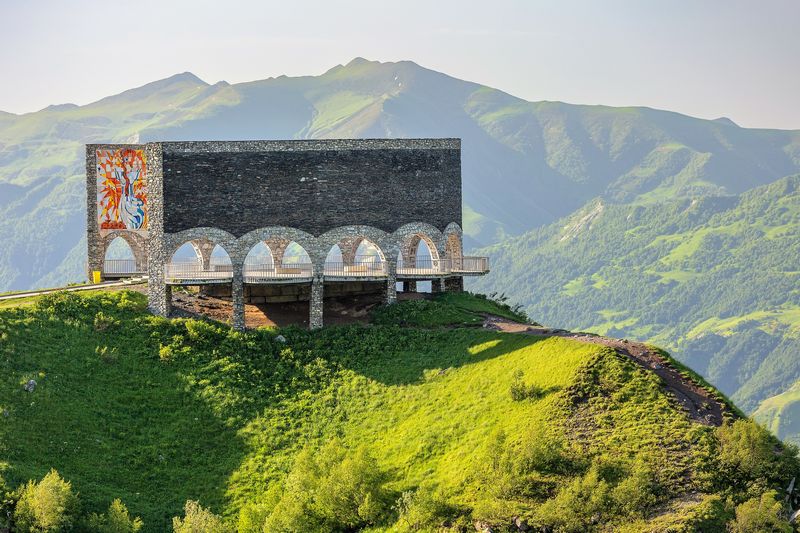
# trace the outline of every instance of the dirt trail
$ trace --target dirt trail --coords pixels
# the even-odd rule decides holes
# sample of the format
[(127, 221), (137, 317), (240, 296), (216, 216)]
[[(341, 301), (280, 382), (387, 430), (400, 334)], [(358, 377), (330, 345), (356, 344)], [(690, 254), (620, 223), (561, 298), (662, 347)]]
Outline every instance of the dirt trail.
[(523, 324), (493, 315), (486, 315), (483, 327), (497, 331), (542, 336), (553, 336), (564, 337), (612, 348), (618, 353), (629, 358), (642, 367), (654, 372), (662, 381), (666, 390), (671, 394), (692, 420), (705, 425), (721, 426), (726, 416), (736, 416), (729, 406), (714, 397), (710, 393), (693, 381), (683, 376), (660, 355), (643, 343), (597, 336), (590, 334)]

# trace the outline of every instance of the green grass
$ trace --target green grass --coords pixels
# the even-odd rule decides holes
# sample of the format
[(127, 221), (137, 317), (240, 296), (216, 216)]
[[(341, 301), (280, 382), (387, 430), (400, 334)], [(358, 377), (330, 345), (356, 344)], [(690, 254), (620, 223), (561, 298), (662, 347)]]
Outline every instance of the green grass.
[[(0, 474), (14, 486), (39, 477), (55, 467), (80, 495), (85, 512), (102, 511), (119, 496), (134, 515), (143, 516), (146, 531), (164, 531), (187, 499), (196, 499), (235, 524), (240, 509), (257, 504), (270, 506), (303, 449), (316, 450), (335, 439), (345, 450), (367, 449), (386, 478), (386, 490), (395, 496), (421, 486), (431, 487), (466, 520), (508, 520), (512, 513), (536, 522), (541, 504), (599, 459), (617, 461), (622, 467), (637, 456), (658, 464), (659, 502), (694, 491), (712, 491), (710, 462), (714, 455), (713, 428), (691, 423), (671, 397), (664, 393), (657, 377), (605, 348), (568, 339), (505, 334), (472, 327), (472, 319), (486, 312), (514, 317), (516, 313), (483, 297), (448, 294), (424, 303), (436, 307), (413, 318), (416, 327), (400, 327), (408, 318), (383, 312), (380, 324), (325, 328), (312, 332), (295, 328), (235, 332), (221, 324), (196, 320), (168, 320), (147, 315), (142, 294), (123, 291), (86, 295), (60, 293), (43, 297), (34, 305), (0, 309), (0, 410), (9, 414), (0, 418)], [(543, 434), (566, 442), (562, 459), (572, 466), (552, 468), (540, 459), (519, 463), (526, 488), (503, 488), (493, 454), (525, 458)], [(536, 394), (524, 400), (512, 399), (511, 384), (520, 380)], [(391, 510), (372, 531), (404, 529)], [(31, 378), (39, 383), (31, 394), (21, 387)], [(410, 301), (389, 308), (401, 310), (418, 302)], [(441, 313), (448, 319), (434, 320), (433, 313)]]
[(421, 327), (461, 326), (474, 327), (481, 326), (487, 314), (494, 315), (525, 323), (529, 322), (528, 317), (503, 302), (497, 301), (483, 295), (474, 295), (467, 293), (456, 293), (447, 292), (435, 295), (432, 299), (402, 301), (395, 305), (381, 307), (373, 313), (372, 321), (377, 324), (396, 324)]

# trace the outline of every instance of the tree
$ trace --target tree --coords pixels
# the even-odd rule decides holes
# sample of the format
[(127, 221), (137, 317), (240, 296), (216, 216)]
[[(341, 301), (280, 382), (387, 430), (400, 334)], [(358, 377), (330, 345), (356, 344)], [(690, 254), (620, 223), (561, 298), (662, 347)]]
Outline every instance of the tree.
[(54, 468), (38, 483), (31, 480), (22, 488), (14, 514), (16, 529), (21, 532), (45, 532), (68, 531), (73, 528), (78, 512), (78, 498), (72, 491), (70, 482), (63, 480)]
[(230, 533), (231, 529), (223, 522), (222, 518), (214, 514), (208, 509), (204, 508), (196, 501), (190, 500), (186, 502), (184, 509), (184, 518), (173, 517), (173, 529), (175, 533)]
[(736, 508), (736, 518), (728, 523), (728, 530), (732, 533), (765, 533), (769, 532), (780, 533), (790, 533), (794, 530), (787, 520), (783, 518), (783, 508), (781, 503), (777, 498), (776, 491), (769, 491), (756, 498), (747, 500)]
[(143, 526), (142, 520), (138, 517), (131, 518), (127, 508), (120, 499), (115, 499), (111, 504), (106, 514), (99, 515), (93, 513), (88, 520), (90, 530), (100, 533), (137, 533)]

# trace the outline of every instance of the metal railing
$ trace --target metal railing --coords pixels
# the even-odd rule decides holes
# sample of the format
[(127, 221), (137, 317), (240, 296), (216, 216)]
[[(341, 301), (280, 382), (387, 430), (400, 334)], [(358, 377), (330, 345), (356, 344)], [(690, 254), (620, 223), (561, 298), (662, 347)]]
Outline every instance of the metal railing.
[(243, 270), (244, 283), (259, 283), (274, 280), (299, 279), (310, 279), (313, 275), (313, 266), (309, 263), (299, 263), (276, 266), (272, 264), (249, 264), (245, 263)]
[(388, 273), (387, 267), (387, 263), (382, 261), (355, 261), (352, 265), (341, 262), (326, 262), (324, 266), (324, 276), (327, 277), (386, 277)]
[[(397, 276), (438, 276), (452, 274), (482, 274), (489, 271), (488, 257), (459, 257), (442, 259), (417, 259), (413, 265), (406, 265), (401, 261), (397, 267)], [(212, 261), (208, 268), (204, 269), (201, 262), (197, 261), (172, 262), (166, 265), (165, 270), (167, 282), (224, 282), (233, 279), (233, 267), (228, 261)], [(243, 267), (243, 278), (245, 283), (261, 283), (284, 280), (307, 280), (313, 278), (313, 265), (309, 263), (299, 263), (276, 266), (270, 263), (245, 263)], [(324, 265), (324, 278), (355, 278), (388, 277), (388, 265), (385, 261), (369, 260), (358, 260), (351, 264), (327, 261)], [(131, 268), (131, 265), (118, 264), (115, 273), (123, 273), (122, 268)]]
[(450, 272), (450, 259), (422, 259), (418, 258), (413, 264), (407, 265), (400, 261), (397, 268), (397, 272), (398, 276), (405, 276), (444, 275)]
[(489, 262), (488, 257), (468, 256), (464, 256), (451, 259), (451, 272), (458, 273), (487, 273), (489, 270)]
[(228, 262), (221, 262), (212, 261), (208, 269), (204, 269), (201, 261), (187, 261), (183, 262), (171, 262), (165, 266), (165, 274), (167, 281), (178, 281), (182, 282), (193, 281), (200, 281), (205, 282), (218, 281), (220, 282), (232, 279), (233, 275), (233, 271), (232, 264)]
[(138, 267), (135, 259), (105, 259), (103, 265), (103, 274), (108, 275), (129, 275), (142, 274), (144, 273), (144, 269)]

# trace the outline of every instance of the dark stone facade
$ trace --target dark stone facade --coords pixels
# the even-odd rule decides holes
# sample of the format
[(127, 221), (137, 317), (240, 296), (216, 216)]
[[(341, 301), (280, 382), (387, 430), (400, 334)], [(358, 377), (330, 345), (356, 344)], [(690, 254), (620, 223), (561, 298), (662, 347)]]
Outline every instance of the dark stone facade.
[(364, 225), (391, 232), (407, 223), (424, 221), (442, 230), (451, 222), (461, 220), (460, 142), (456, 139), (424, 139), (390, 140), (360, 140), (162, 143), (163, 159), (164, 233), (174, 233), (194, 227), (216, 227), (239, 237), (250, 231), (267, 226), (288, 226), (316, 235), (341, 226)]

